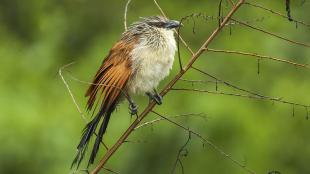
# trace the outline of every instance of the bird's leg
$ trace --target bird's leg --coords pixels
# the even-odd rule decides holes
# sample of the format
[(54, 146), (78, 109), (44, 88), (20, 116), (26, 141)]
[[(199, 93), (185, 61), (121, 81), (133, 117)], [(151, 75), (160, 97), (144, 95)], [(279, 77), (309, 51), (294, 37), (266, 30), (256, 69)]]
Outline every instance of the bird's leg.
[(146, 95), (149, 97), (150, 101), (153, 100), (159, 105), (163, 104), (162, 103), (162, 99), (163, 100), (162, 96), (159, 96), (161, 95), (157, 93), (156, 89), (153, 89), (153, 92), (155, 93), (147, 92), (146, 91)]
[(136, 115), (137, 115), (138, 107), (133, 101), (129, 95), (127, 95), (127, 99), (129, 103), (129, 108), (131, 116)]

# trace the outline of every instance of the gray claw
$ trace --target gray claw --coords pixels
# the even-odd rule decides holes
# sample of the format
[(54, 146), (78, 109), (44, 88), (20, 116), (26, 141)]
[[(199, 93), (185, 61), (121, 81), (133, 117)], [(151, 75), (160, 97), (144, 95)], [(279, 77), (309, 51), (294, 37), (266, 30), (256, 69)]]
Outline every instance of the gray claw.
[(134, 103), (130, 103), (129, 106), (130, 114), (132, 115), (136, 115), (138, 111), (138, 106)]
[(162, 103), (162, 99), (163, 100), (162, 96), (161, 96), (157, 93), (153, 94), (149, 92), (146, 92), (146, 95), (149, 97), (150, 101), (153, 100), (159, 105), (163, 104)]
[(162, 103), (163, 97), (160, 95), (156, 93), (156, 94), (153, 95), (155, 102), (159, 105), (163, 104)]

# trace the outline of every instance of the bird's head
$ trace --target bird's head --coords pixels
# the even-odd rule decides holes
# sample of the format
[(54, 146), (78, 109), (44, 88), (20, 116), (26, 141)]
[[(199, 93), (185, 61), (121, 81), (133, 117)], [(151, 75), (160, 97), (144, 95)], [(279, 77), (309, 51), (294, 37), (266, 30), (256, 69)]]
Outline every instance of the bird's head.
[(179, 21), (171, 20), (168, 19), (162, 16), (152, 16), (148, 17), (141, 17), (139, 21), (132, 23), (128, 29), (130, 34), (141, 34), (156, 30), (160, 29), (160, 30), (164, 29), (165, 30), (171, 30), (173, 29), (181, 26), (181, 24)]
[(132, 41), (135, 38), (139, 38), (143, 40), (149, 46), (156, 47), (161, 46), (165, 47), (168, 42), (170, 43), (174, 43), (175, 42), (174, 35), (173, 37), (174, 33), (172, 30), (181, 26), (181, 25), (180, 21), (170, 20), (162, 16), (152, 16), (150, 17), (141, 17), (139, 21), (132, 23), (128, 28), (128, 30), (123, 33), (122, 40)]
[(150, 17), (146, 17), (142, 18), (142, 19), (141, 23), (142, 22), (150, 26), (150, 27), (157, 28), (161, 28), (169, 30), (180, 27), (181, 25), (182, 24), (178, 21), (174, 20), (170, 20), (162, 16), (152, 16)]

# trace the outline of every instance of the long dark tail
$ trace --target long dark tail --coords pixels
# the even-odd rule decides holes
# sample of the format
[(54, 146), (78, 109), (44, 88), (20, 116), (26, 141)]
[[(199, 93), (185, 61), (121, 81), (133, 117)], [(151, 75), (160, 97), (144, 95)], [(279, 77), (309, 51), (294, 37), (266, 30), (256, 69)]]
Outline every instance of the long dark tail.
[(100, 143), (102, 142), (102, 138), (104, 134), (106, 131), (108, 123), (109, 123), (110, 117), (112, 113), (115, 109), (117, 104), (115, 101), (108, 109), (102, 108), (100, 110), (96, 116), (87, 124), (83, 131), (83, 134), (79, 144), (77, 147), (77, 151), (78, 151), (76, 156), (72, 163), (71, 168), (72, 168), (75, 164), (78, 169), (84, 157), (87, 150), (88, 145), (91, 138), (95, 133), (98, 125), (102, 119), (101, 125), (98, 132), (88, 163), (87, 167), (91, 164), (93, 164), (96, 156), (99, 149)]
[[(87, 108), (88, 111), (95, 111), (97, 107), (97, 103), (101, 105), (99, 111), (92, 120), (88, 123), (84, 129), (79, 145), (77, 147), (78, 152), (71, 166), (71, 169), (75, 164), (78, 168), (82, 161), (84, 157), (87, 150), (88, 145), (92, 137), (95, 133), (99, 124), (101, 123), (96, 139), (94, 143), (90, 157), (88, 162), (88, 166), (94, 162), (97, 153), (99, 149), (99, 146), (102, 141), (102, 138), (105, 132), (112, 113), (115, 109), (117, 104), (121, 99), (128, 80), (131, 75), (131, 62), (129, 61), (128, 48), (122, 48), (126, 44), (121, 43), (117, 43), (115, 47), (112, 48), (109, 54), (100, 67), (95, 76), (93, 82), (88, 89), (85, 96), (88, 97)], [(119, 50), (123, 50), (120, 53)], [(96, 103), (96, 106), (93, 105)]]

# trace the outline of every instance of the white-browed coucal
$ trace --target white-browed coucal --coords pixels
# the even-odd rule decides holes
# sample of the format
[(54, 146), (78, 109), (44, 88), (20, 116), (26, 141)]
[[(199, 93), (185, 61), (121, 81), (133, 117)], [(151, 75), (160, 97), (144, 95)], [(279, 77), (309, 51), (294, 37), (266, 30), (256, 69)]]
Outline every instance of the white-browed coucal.
[(112, 48), (102, 63), (94, 78), (93, 83), (88, 89), (85, 96), (88, 97), (87, 110), (94, 110), (98, 112), (86, 126), (84, 129), (82, 137), (77, 147), (77, 155), (73, 162), (72, 167), (75, 163), (79, 167), (87, 149), (89, 143), (92, 136), (97, 132), (97, 136), (93, 145), (88, 164), (89, 165), (93, 163), (99, 148), (100, 143), (105, 132), (112, 112), (114, 111), (118, 103), (126, 98), (129, 102), (130, 113), (134, 116), (137, 112), (137, 107), (130, 97), (130, 95), (141, 94), (146, 94), (159, 105), (162, 101), (162, 97), (156, 92), (156, 88), (161, 80), (167, 76), (172, 67), (176, 50), (176, 44), (173, 29), (180, 26), (180, 22), (168, 19), (161, 16), (144, 17), (138, 21), (131, 24), (127, 31), (123, 33), (121, 38)]

